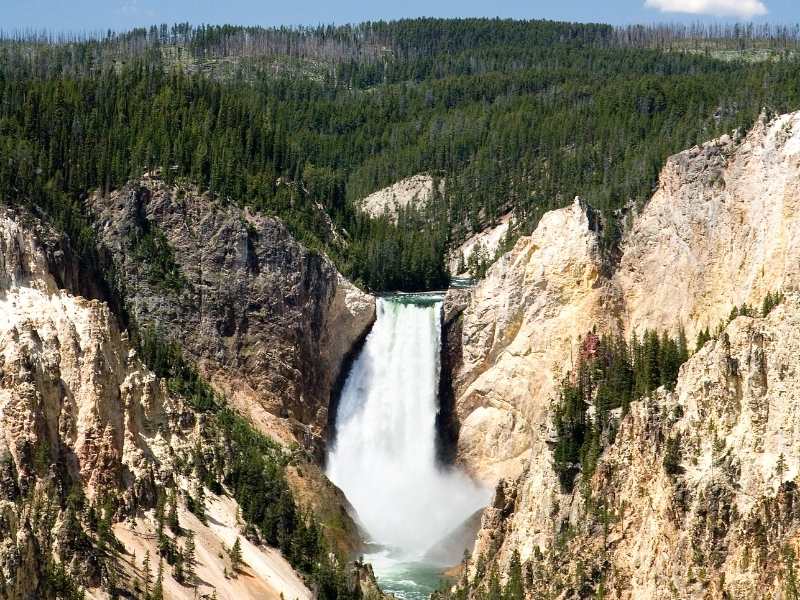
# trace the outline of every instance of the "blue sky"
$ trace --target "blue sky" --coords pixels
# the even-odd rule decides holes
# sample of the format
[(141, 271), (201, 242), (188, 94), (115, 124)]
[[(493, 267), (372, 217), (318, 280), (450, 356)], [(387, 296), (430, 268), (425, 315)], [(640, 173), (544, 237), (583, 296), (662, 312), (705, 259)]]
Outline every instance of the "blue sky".
[(722, 20), (768, 21), (775, 23), (800, 23), (800, 0), (394, 0), (390, 2), (379, 0), (64, 0), (0, 0), (0, 28), (7, 32), (26, 28), (76, 31), (123, 30), (131, 27), (165, 22), (220, 23), (282, 25), (359, 22), (357, 21), (422, 16), (491, 16), (605, 22), (619, 24), (673, 21)]

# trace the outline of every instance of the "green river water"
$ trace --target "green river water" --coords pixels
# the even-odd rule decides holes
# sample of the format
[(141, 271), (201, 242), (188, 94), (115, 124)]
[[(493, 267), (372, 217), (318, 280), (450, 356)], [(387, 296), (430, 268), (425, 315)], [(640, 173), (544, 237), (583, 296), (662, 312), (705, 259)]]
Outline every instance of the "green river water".
[(406, 561), (390, 557), (387, 553), (366, 555), (364, 560), (371, 563), (381, 589), (385, 592), (394, 594), (399, 600), (424, 600), (429, 598), (430, 594), (441, 587), (444, 578), (442, 574), (442, 567), (423, 562)]

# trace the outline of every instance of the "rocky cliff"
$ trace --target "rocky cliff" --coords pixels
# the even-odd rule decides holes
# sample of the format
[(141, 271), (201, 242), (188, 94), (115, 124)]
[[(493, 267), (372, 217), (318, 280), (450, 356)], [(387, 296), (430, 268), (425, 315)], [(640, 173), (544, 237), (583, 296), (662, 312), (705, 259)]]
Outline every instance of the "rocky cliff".
[(15, 467), (20, 495), (33, 490), (38, 478), (49, 475), (44, 468), (52, 462), (64, 467), (59, 477), (67, 483), (81, 481), (90, 500), (105, 487), (125, 488), (124, 503), (133, 503), (138, 498), (152, 496), (154, 482), (136, 477), (145, 473), (155, 443), (168, 443), (172, 435), (168, 415), (180, 411), (180, 405), (174, 402), (152, 374), (142, 367), (105, 303), (76, 296), (58, 287), (48, 268), (48, 257), (35, 234), (19, 222), (24, 219), (5, 209), (0, 217), (0, 331), (2, 356), (2, 385), (0, 389), (0, 429), (4, 448)]
[[(507, 570), (515, 549), (533, 574), (542, 573), (536, 592), (582, 597), (602, 589), (619, 597), (753, 597), (758, 589), (777, 590), (788, 579), (784, 545), (793, 545), (795, 461), (789, 461), (796, 425), (791, 353), (796, 352), (796, 297), (765, 319), (739, 318), (683, 367), (675, 393), (660, 392), (634, 406), (621, 424), (616, 441), (606, 449), (591, 481), (577, 485), (573, 494), (562, 493), (554, 473), (550, 445), (554, 435), (551, 405), (559, 377), (574, 366), (578, 341), (594, 328), (630, 334), (648, 329), (685, 330), (692, 342), (698, 331), (725, 323), (732, 307), (747, 303), (758, 308), (768, 291), (796, 289), (800, 257), (797, 204), (800, 200), (800, 113), (761, 121), (745, 136), (723, 138), (672, 157), (662, 173), (659, 188), (625, 234), (618, 263), (610, 266), (601, 261), (592, 211), (580, 204), (545, 215), (537, 230), (494, 265), (469, 298), (461, 315), (460, 366), (451, 374), (459, 429), (457, 460), (482, 479), (500, 482), (493, 505), (487, 509), (474, 553)], [(668, 475), (662, 465), (669, 439), (671, 453), (681, 455), (680, 473)], [(470, 572), (486, 571), (475, 561)]]
[[(105, 303), (74, 295), (59, 286), (49, 268), (61, 257), (55, 247), (68, 248), (68, 242), (27, 215), (4, 209), (0, 213), (0, 488), (0, 598), (17, 599), (51, 596), (55, 589), (64, 598), (79, 597), (75, 582), (87, 587), (91, 597), (102, 598), (118, 584), (129, 592), (143, 583), (143, 551), (137, 558), (135, 540), (151, 540), (151, 582), (156, 578), (155, 535), (145, 533), (154, 527), (153, 510), (160, 488), (197, 484), (197, 479), (180, 477), (192, 446), (200, 440), (202, 429), (194, 412), (167, 391), (166, 385), (142, 364)], [(226, 593), (229, 588), (240, 597), (279, 597), (281, 593), (310, 598), (310, 592), (283, 558), (260, 545), (249, 545), (250, 559), (269, 566), (243, 583), (221, 577), (225, 559), (208, 549), (222, 546), (220, 535), (198, 523), (190, 529), (197, 532), (198, 571), (203, 573), (200, 591)], [(102, 546), (102, 523), (136, 514), (140, 530), (117, 542), (111, 555)], [(169, 598), (193, 597), (191, 587), (179, 584), (168, 571), (163, 580)], [(216, 519), (235, 519), (239, 508), (227, 497), (217, 510)], [(184, 527), (196, 518), (188, 513), (179, 499)], [(275, 570), (285, 574), (283, 579), (274, 578)]]
[[(793, 294), (765, 318), (738, 317), (717, 339), (709, 342), (684, 365), (674, 392), (659, 391), (652, 397), (635, 403), (621, 423), (615, 442), (605, 452), (586, 488), (549, 506), (552, 519), (544, 522), (531, 507), (542, 500), (541, 489), (527, 475), (500, 487), (493, 506), (488, 509), (479, 539), (480, 549), (507, 561), (515, 549), (530, 566), (532, 596), (585, 597), (602, 588), (609, 598), (746, 598), (783, 597), (797, 564), (795, 556), (800, 544), (800, 507), (797, 487), (800, 413), (797, 352), (800, 347), (800, 296)], [(556, 543), (537, 545), (535, 527), (547, 527)]]
[(112, 254), (129, 311), (141, 328), (149, 328), (180, 344), (185, 354), (200, 367), (201, 373), (268, 434), (287, 443), (295, 441), (319, 453), (323, 448), (330, 395), (344, 359), (374, 321), (375, 300), (357, 289), (338, 273), (329, 260), (297, 243), (280, 221), (248, 212), (185, 187), (169, 186), (157, 179), (147, 177), (109, 195), (95, 195), (90, 202), (103, 248)]
[[(325, 568), (341, 569), (346, 586), (368, 588), (373, 596), (380, 595), (369, 571), (350, 578), (337, 560), (313, 555), (319, 543), (312, 529), (312, 549), (298, 559), (281, 536), (292, 534), (291, 548), (303, 543), (307, 510), (311, 510), (329, 545), (347, 555), (360, 550), (359, 533), (342, 495), (303, 452), (289, 449), (294, 429), (262, 427), (286, 435), (284, 447), (261, 438), (229, 409), (201, 410), (170, 381), (159, 378), (144, 365), (108, 303), (78, 295), (64, 285), (80, 289), (84, 266), (76, 264), (67, 239), (25, 212), (2, 207), (0, 211), (0, 541), (0, 598), (78, 598), (83, 587), (91, 597), (105, 598), (116, 590), (131, 593), (155, 582), (160, 554), (165, 560), (162, 584), (167, 598), (193, 598), (196, 592), (239, 598), (310, 598), (316, 580), (294, 572), (299, 560), (333, 561)], [(180, 324), (195, 290), (205, 306), (193, 323), (202, 328), (225, 311), (236, 321), (227, 335), (191, 340), (195, 358), (226, 393), (236, 387), (236, 376), (266, 386), (278, 381), (276, 374), (289, 373), (300, 390), (295, 414), (287, 414), (294, 386), (266, 398), (280, 400), (284, 416), (270, 415), (270, 425), (310, 415), (308, 430), (323, 430), (312, 417), (325, 414), (328, 391), (345, 356), (370, 321), (371, 300), (347, 283), (326, 261), (293, 241), (279, 222), (257, 219), (237, 224), (248, 231), (235, 243), (227, 235), (239, 216), (208, 202), (203, 223), (218, 226), (197, 252), (213, 254), (215, 269), (203, 268), (204, 277), (191, 283), (161, 230), (133, 221), (139, 229), (119, 266), (138, 260), (142, 281), (118, 269), (123, 296), (141, 319), (134, 322), (164, 334)], [(254, 350), (252, 344), (262, 352), (283, 352), (284, 361), (268, 373), (243, 374), (248, 362), (234, 363), (229, 352)], [(263, 306), (235, 304), (227, 294), (250, 289), (247, 282), (258, 277)], [(246, 522), (254, 503), (280, 521), (278, 536), (260, 522)], [(192, 576), (179, 568), (190, 530), (194, 535)], [(259, 470), (249, 489), (261, 496), (243, 496), (239, 482), (245, 469)], [(243, 561), (236, 575), (227, 551), (241, 537)], [(166, 532), (157, 506), (169, 500), (171, 524)], [(153, 251), (144, 262), (140, 244)], [(143, 563), (145, 551), (150, 555), (150, 574)], [(296, 269), (284, 282), (280, 270)], [(149, 197), (138, 186), (132, 197)], [(159, 304), (156, 289), (168, 289)], [(107, 239), (112, 239), (110, 222), (105, 221)], [(308, 357), (319, 362), (309, 366), (300, 361)], [(286, 546), (283, 555), (268, 544)], [(292, 342), (299, 346), (294, 355), (287, 348)], [(167, 337), (156, 340), (168, 349)]]
[(764, 116), (743, 139), (721, 138), (672, 157), (662, 172), (658, 189), (634, 223), (623, 243), (623, 258), (615, 279), (625, 299), (624, 319), (628, 328), (674, 328), (682, 322), (691, 340), (702, 327), (714, 328), (734, 307), (745, 303), (759, 305), (767, 293), (780, 288), (795, 288), (800, 281), (800, 112), (767, 121)]
[[(577, 198), (572, 206), (546, 214), (533, 235), (519, 240), (513, 250), (499, 259), (473, 291), (461, 314), (461, 365), (452, 378), (456, 393), (455, 409), (460, 429), (457, 452), (458, 460), (475, 476), (486, 481), (517, 476), (531, 454), (546, 455), (547, 425), (551, 397), (560, 369), (569, 366), (570, 350), (594, 325), (610, 327), (612, 318), (606, 308), (615, 301), (615, 291), (602, 274), (595, 213), (583, 202)], [(531, 453), (532, 444), (537, 444), (538, 451)]]

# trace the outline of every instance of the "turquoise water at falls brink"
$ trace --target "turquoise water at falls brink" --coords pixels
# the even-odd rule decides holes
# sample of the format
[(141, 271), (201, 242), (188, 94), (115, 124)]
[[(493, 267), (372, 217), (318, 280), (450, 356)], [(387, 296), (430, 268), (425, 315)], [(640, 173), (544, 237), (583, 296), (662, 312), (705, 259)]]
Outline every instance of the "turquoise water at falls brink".
[(337, 435), (328, 457), (328, 476), (347, 495), (370, 539), (380, 550), (364, 558), (370, 562), (383, 589), (405, 599), (426, 598), (438, 585), (442, 568), (453, 565), (436, 565), (426, 559), (426, 552), (488, 501), (489, 491), (478, 486), (459, 470), (442, 468), (436, 461), (436, 420), (441, 336), (441, 297), (399, 295), (378, 300), (377, 319), (344, 384), (337, 412)]

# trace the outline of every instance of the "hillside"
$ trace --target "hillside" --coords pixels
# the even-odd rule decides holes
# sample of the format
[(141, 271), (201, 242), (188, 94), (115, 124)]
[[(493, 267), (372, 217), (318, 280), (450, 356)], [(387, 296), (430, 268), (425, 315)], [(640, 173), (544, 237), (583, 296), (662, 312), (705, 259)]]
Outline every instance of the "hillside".
[[(193, 597), (195, 591), (227, 597), (311, 597), (343, 598), (376, 587), (368, 572), (350, 571), (346, 561), (361, 544), (360, 535), (348, 512), (346, 501), (298, 446), (290, 423), (277, 407), (269, 414), (254, 401), (249, 406), (221, 384), (218, 391), (206, 384), (176, 346), (159, 332), (146, 334), (121, 328), (119, 316), (102, 300), (88, 298), (63, 287), (81, 280), (82, 267), (73, 261), (69, 240), (26, 212), (3, 208), (0, 217), (0, 369), (3, 375), (0, 390), (0, 523), (0, 595), (4, 598), (80, 598), (83, 589), (98, 599), (155, 586), (159, 572), (167, 598)], [(283, 258), (309, 259), (304, 250), (286, 235), (273, 237), (275, 223), (255, 220), (250, 233)], [(137, 299), (147, 297), (145, 285), (127, 297), (143, 329), (155, 313), (138, 308)], [(326, 261), (311, 259), (332, 286), (348, 285)], [(343, 308), (332, 296), (306, 300), (321, 314)], [(235, 365), (208, 365), (215, 382), (236, 375)], [(238, 536), (242, 545), (242, 563), (238, 567), (229, 554)], [(256, 427), (282, 441), (283, 446), (258, 431), (230, 407), (240, 408)], [(230, 213), (211, 211), (207, 226), (217, 217), (230, 225)], [(350, 350), (330, 343), (327, 356)], [(209, 266), (205, 281), (210, 284), (214, 270)], [(125, 200), (122, 205), (135, 209), (136, 203)], [(320, 398), (323, 414), (329, 400)]]
[[(166, 26), (96, 40), (48, 41), (34, 37), (2, 41), (0, 103), (3, 127), (0, 150), (12, 159), (0, 169), (0, 192), (7, 201), (34, 203), (69, 227), (77, 224), (81, 201), (94, 190), (111, 191), (146, 172), (162, 172), (167, 184), (185, 180), (226, 200), (284, 220), (298, 240), (331, 256), (345, 275), (373, 290), (442, 288), (447, 282), (447, 252), (512, 210), (517, 224), (512, 237), (531, 233), (545, 211), (567, 205), (579, 194), (614, 221), (614, 210), (643, 204), (651, 195), (664, 159), (686, 147), (753, 124), (763, 107), (786, 113), (800, 102), (795, 84), (800, 62), (790, 51), (768, 61), (724, 60), (675, 49), (693, 38), (686, 32), (533, 21), (421, 19), (350, 27), (291, 30)], [(448, 182), (444, 197), (397, 222), (367, 218), (356, 208), (363, 197), (420, 173), (436, 173)], [(768, 30), (737, 37), (747, 47), (790, 49), (795, 42), (790, 33)], [(233, 76), (219, 77), (201, 65), (233, 62)], [(612, 248), (620, 236), (617, 227), (607, 227), (603, 245)], [(317, 64), (317, 76), (289, 66), (297, 62)], [(735, 43), (721, 30), (715, 47), (724, 49)], [(174, 60), (176, 52), (192, 59)], [(273, 68), (283, 60), (289, 68)]]

